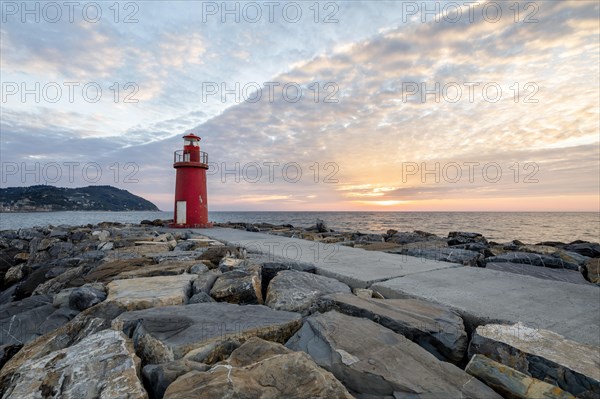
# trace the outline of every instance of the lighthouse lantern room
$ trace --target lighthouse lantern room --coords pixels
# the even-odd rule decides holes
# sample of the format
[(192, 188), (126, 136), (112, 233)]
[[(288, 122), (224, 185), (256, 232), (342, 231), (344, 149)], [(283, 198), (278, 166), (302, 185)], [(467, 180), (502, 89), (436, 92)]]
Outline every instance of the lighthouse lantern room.
[(201, 138), (193, 134), (183, 135), (184, 143), (183, 150), (178, 150), (174, 152), (174, 162), (173, 166), (176, 170), (176, 179), (174, 213), (174, 221), (171, 227), (184, 228), (201, 228), (210, 227), (211, 225), (208, 221), (208, 205), (207, 196), (206, 173), (208, 166), (208, 154), (204, 152), (200, 151), (199, 143)]

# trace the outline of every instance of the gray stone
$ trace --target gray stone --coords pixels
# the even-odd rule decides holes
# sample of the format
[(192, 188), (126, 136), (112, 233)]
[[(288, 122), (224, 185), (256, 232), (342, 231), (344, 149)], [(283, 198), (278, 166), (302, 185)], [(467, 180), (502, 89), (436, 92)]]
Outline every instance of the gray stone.
[(81, 276), (84, 269), (82, 265), (78, 267), (69, 269), (56, 277), (41, 284), (33, 291), (33, 295), (55, 294), (68, 286), (71, 281)]
[(202, 303), (215, 302), (215, 301), (210, 295), (202, 291), (198, 293), (193, 295), (190, 298), (188, 302), (189, 304)]
[(338, 292), (350, 293), (351, 291), (347, 285), (337, 280), (323, 276), (291, 270), (279, 272), (272, 280), (269, 285), (267, 290), (266, 305), (274, 309), (296, 312), (306, 315), (315, 310), (317, 299), (321, 296)]
[(452, 364), (440, 361), (431, 354), (406, 338), (370, 320), (348, 316), (334, 311), (323, 314), (314, 315), (307, 318), (302, 328), (285, 344), (288, 348), (307, 352), (318, 365), (333, 373), (355, 396), (373, 398), (405, 397), (416, 398), (437, 398), (441, 399), (465, 397), (487, 399), (500, 399), (501, 397), (488, 387)]
[(214, 270), (201, 274), (193, 281), (193, 293), (196, 294), (203, 292), (209, 294), (212, 287), (217, 278), (221, 275), (221, 272), (217, 270)]
[(487, 240), (483, 235), (479, 233), (469, 232), (455, 232), (457, 231), (448, 233), (448, 242), (447, 240), (449, 246), (460, 245), (464, 244), (477, 243), (488, 244)]
[(467, 349), (468, 339), (461, 317), (447, 307), (416, 299), (388, 299), (382, 300), (361, 298), (348, 294), (333, 294), (325, 297), (320, 301), (322, 310), (334, 309), (350, 316), (370, 319), (393, 331), (402, 335), (421, 346), (439, 359), (458, 363), (464, 358)]
[(57, 309), (52, 306), (52, 297), (48, 295), (37, 295), (3, 305), (0, 305), (0, 345), (6, 345), (23, 344), (33, 340), (63, 325), (75, 316), (79, 312), (68, 309)]
[(210, 291), (210, 295), (218, 301), (223, 301), (240, 304), (263, 304), (261, 281), (261, 275), (260, 266), (254, 268), (250, 268), (245, 270), (234, 270), (221, 274), (214, 283)]
[(564, 250), (569, 251), (575, 252), (581, 255), (587, 256), (593, 258), (600, 258), (600, 243), (595, 243), (581, 242), (579, 243), (572, 243), (567, 245), (563, 247)]
[(508, 398), (525, 399), (577, 399), (573, 395), (555, 386), (531, 377), (514, 369), (492, 360), (482, 355), (474, 355), (467, 366), (465, 371), (482, 381), (499, 393)]
[(302, 318), (299, 314), (274, 310), (262, 305), (250, 305), (242, 306), (225, 303), (202, 303), (183, 306), (170, 306), (123, 313), (113, 321), (113, 328), (124, 331), (127, 335), (134, 337), (137, 353), (147, 363), (159, 363), (179, 359), (191, 351), (209, 344), (234, 338), (243, 340), (253, 336), (284, 343), (300, 326)]
[(490, 263), (511, 262), (509, 263), (526, 264), (536, 266), (552, 268), (563, 268), (578, 271), (578, 265), (570, 262), (567, 262), (557, 256), (544, 255), (525, 252), (508, 252), (500, 255), (486, 258), (483, 262), (485, 264)]
[(385, 241), (392, 242), (398, 244), (405, 244), (418, 242), (429, 241), (433, 238), (428, 234), (423, 234), (419, 232), (397, 232), (392, 235)]
[(81, 311), (93, 306), (103, 301), (107, 298), (106, 290), (102, 284), (87, 284), (83, 286), (76, 288), (70, 293), (69, 300), (69, 307), (73, 309)]
[(197, 245), (197, 243), (193, 241), (183, 240), (185, 241), (179, 241), (176, 246), (175, 245), (174, 251), (191, 251), (195, 249)]
[(600, 393), (600, 354), (597, 346), (579, 344), (550, 331), (528, 327), (520, 323), (512, 325), (491, 324), (478, 327), (469, 346), (469, 355), (481, 354), (491, 359), (506, 365), (535, 378), (554, 384), (580, 398), (585, 399), (597, 398)]
[(23, 268), (23, 264), (22, 264), (11, 267), (8, 271), (7, 271), (4, 277), (4, 286), (8, 287), (9, 286), (19, 281), (24, 277)]
[(485, 265), (487, 269), (523, 275), (526, 275), (542, 279), (567, 282), (577, 284), (589, 284), (580, 272), (564, 269), (550, 269), (550, 268), (507, 262), (495, 263), (497, 262), (490, 262)]
[(58, 397), (66, 399), (97, 398), (116, 398), (143, 399), (148, 397), (138, 377), (140, 363), (133, 353), (131, 344), (125, 336), (109, 329), (89, 336), (72, 346), (26, 362), (17, 370), (9, 384), (2, 387), (2, 398), (36, 399), (44, 397)]
[(142, 373), (145, 384), (149, 389), (148, 391), (150, 399), (162, 399), (167, 388), (167, 387), (179, 377), (193, 370), (200, 371), (205, 371), (210, 368), (208, 365), (184, 359), (174, 361), (156, 365), (147, 365), (143, 368)]
[(203, 263), (199, 263), (192, 265), (189, 270), (189, 273), (194, 274), (201, 274), (206, 272), (209, 270), (207, 266)]
[(168, 387), (165, 398), (174, 399), (252, 398), (271, 399), (289, 398), (302, 399), (324, 398), (331, 399), (351, 399), (352, 397), (340, 382), (330, 373), (318, 367), (307, 354), (300, 352), (293, 352), (280, 345), (252, 338), (235, 350), (228, 361), (214, 366), (207, 372), (191, 372), (182, 376)]
[(400, 251), (403, 254), (416, 257), (434, 260), (461, 264), (467, 266), (477, 266), (479, 261), (483, 259), (483, 255), (479, 252), (463, 249), (459, 249), (452, 247), (439, 247), (441, 248), (419, 249), (404, 249)]

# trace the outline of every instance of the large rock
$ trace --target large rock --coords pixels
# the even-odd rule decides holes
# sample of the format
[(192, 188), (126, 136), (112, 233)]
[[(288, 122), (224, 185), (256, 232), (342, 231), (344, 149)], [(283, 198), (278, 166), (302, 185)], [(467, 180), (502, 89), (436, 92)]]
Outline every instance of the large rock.
[(52, 304), (52, 297), (47, 295), (37, 295), (18, 301), (8, 303), (4, 305), (0, 305), (0, 345), (10, 344), (10, 345), (27, 343), (63, 325), (73, 318), (79, 312), (66, 308), (56, 309)]
[(71, 309), (82, 311), (91, 307), (105, 300), (107, 296), (105, 287), (100, 282), (95, 284), (87, 284), (81, 287), (75, 288), (70, 292), (68, 302)]
[(311, 313), (317, 305), (317, 301), (321, 296), (338, 292), (349, 293), (351, 292), (350, 288), (345, 284), (335, 279), (319, 275), (291, 270), (286, 270), (278, 273), (271, 281), (267, 290), (266, 304), (270, 307), (274, 309), (299, 312), (304, 315)]
[(191, 282), (197, 275), (184, 274), (182, 275), (136, 278), (121, 280), (116, 280), (112, 281), (107, 285), (108, 293), (107, 301), (114, 302), (124, 305), (130, 310), (136, 310), (154, 307), (186, 304), (191, 295), (192, 287)]
[(369, 319), (402, 335), (421, 346), (439, 359), (457, 363), (463, 359), (466, 353), (468, 341), (462, 318), (455, 312), (444, 306), (416, 299), (389, 299), (381, 300), (360, 298), (354, 295), (341, 293), (325, 296), (320, 302), (323, 310), (334, 309), (347, 315)]
[(147, 365), (144, 367), (142, 372), (144, 381), (147, 387), (149, 387), (148, 392), (151, 399), (162, 399), (168, 386), (179, 377), (193, 370), (200, 371), (206, 371), (211, 367), (205, 364), (184, 359), (174, 361), (156, 365)]
[(404, 337), (370, 320), (348, 316), (335, 311), (331, 311), (324, 314), (314, 315), (308, 318), (301, 329), (285, 344), (289, 349), (305, 351), (322, 367), (333, 373), (352, 393), (360, 397), (377, 398), (404, 397), (409, 398), (437, 398), (442, 399), (463, 397), (489, 399), (501, 399), (498, 394), (454, 365), (440, 361), (421, 347)]
[(469, 356), (476, 354), (481, 354), (491, 359), (511, 367), (535, 378), (552, 383), (580, 398), (597, 398), (600, 393), (600, 354), (597, 347), (579, 344), (550, 331), (531, 328), (519, 323), (512, 325), (491, 324), (478, 327), (469, 346)]
[(135, 259), (116, 260), (102, 264), (86, 274), (84, 277), (84, 282), (108, 282), (119, 278), (115, 278), (120, 274), (130, 271), (134, 271), (142, 269), (151, 264), (153, 260), (145, 258), (133, 258)]
[(567, 262), (558, 256), (544, 255), (526, 252), (509, 252), (495, 256), (486, 258), (482, 263), (495, 263), (506, 262), (552, 268), (557, 268), (561, 269), (563, 268), (577, 271), (579, 269), (578, 265), (570, 262)]
[(243, 304), (263, 304), (260, 266), (256, 266), (245, 270), (233, 270), (219, 275), (212, 287), (209, 294), (218, 301), (225, 301), (230, 303)]
[(481, 355), (474, 355), (467, 366), (465, 371), (484, 382), (506, 398), (517, 399), (577, 399), (573, 395), (555, 386), (531, 377), (516, 370)]
[(167, 261), (159, 264), (149, 265), (120, 273), (114, 279), (124, 279), (146, 277), (166, 276), (183, 274), (193, 265), (198, 262), (189, 259), (188, 261)]
[(486, 239), (482, 234), (473, 232), (455, 232), (457, 231), (448, 233), (448, 242), (447, 240), (449, 246), (477, 243), (481, 243), (486, 245), (489, 243)]
[(250, 305), (242, 306), (225, 303), (201, 303), (182, 306), (163, 307), (123, 313), (113, 321), (113, 328), (124, 332), (134, 338), (137, 353), (147, 363), (155, 364), (180, 359), (194, 349), (198, 349), (233, 338), (242, 340), (255, 336), (284, 343), (301, 325), (301, 316), (296, 313), (276, 311), (262, 305)]
[(233, 352), (229, 361), (216, 365), (207, 372), (191, 372), (177, 379), (166, 391), (165, 398), (176, 399), (250, 398), (273, 399), (285, 398), (308, 399), (318, 398), (337, 399), (351, 399), (352, 397), (340, 382), (329, 372), (317, 366), (309, 356), (302, 352), (293, 352), (280, 345), (257, 339), (251, 339)]
[(64, 288), (69, 286), (72, 281), (81, 276), (83, 272), (83, 267), (79, 266), (68, 270), (56, 277), (41, 284), (33, 291), (33, 295), (55, 294), (59, 292)]
[(486, 269), (496, 270), (510, 273), (530, 276), (543, 279), (568, 282), (576, 284), (589, 284), (580, 272), (566, 269), (553, 269), (549, 268), (509, 262), (490, 262), (486, 264)]
[(217, 279), (221, 274), (221, 272), (217, 270), (213, 270), (200, 274), (193, 282), (193, 295), (198, 294), (202, 292), (203, 293), (209, 294), (214, 284)]
[(592, 259), (591, 259), (586, 262), (585, 266), (587, 273), (588, 278), (590, 282), (600, 285), (600, 259), (596, 258)]
[(600, 243), (578, 242), (574, 242), (564, 246), (563, 249), (569, 251), (575, 252), (580, 254), (586, 256), (593, 258), (600, 258)]
[(477, 266), (479, 261), (483, 259), (483, 255), (479, 252), (463, 249), (459, 249), (451, 247), (444, 248), (414, 249), (404, 249), (399, 252), (405, 255), (446, 262), (457, 263), (467, 266)]
[(71, 347), (53, 352), (43, 357), (26, 362), (18, 369), (10, 383), (2, 386), (2, 398), (34, 399), (56, 397), (67, 399), (96, 398), (119, 398), (140, 399), (147, 398), (147, 394), (137, 376), (139, 372), (139, 359), (134, 356), (130, 341), (123, 335), (109, 330), (105, 330), (89, 336)]

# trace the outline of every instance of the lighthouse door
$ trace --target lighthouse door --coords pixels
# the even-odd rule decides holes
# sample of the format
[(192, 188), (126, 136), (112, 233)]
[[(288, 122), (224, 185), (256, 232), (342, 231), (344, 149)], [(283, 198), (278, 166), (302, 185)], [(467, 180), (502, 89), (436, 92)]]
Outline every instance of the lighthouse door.
[(186, 222), (186, 201), (177, 201), (177, 218), (176, 223), (179, 224), (185, 224)]

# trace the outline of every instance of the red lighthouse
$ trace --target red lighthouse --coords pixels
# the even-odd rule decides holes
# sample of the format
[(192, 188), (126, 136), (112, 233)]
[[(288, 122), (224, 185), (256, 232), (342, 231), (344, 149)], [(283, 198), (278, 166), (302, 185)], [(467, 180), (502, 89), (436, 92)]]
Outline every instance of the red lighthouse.
[(199, 142), (201, 138), (193, 134), (189, 134), (183, 137), (184, 141), (184, 145), (183, 150), (178, 150), (174, 152), (174, 162), (173, 166), (176, 170), (176, 178), (174, 220), (172, 227), (191, 228), (199, 228), (210, 227), (211, 225), (208, 221), (208, 208), (206, 178), (206, 172), (208, 168), (208, 154), (200, 150)]

